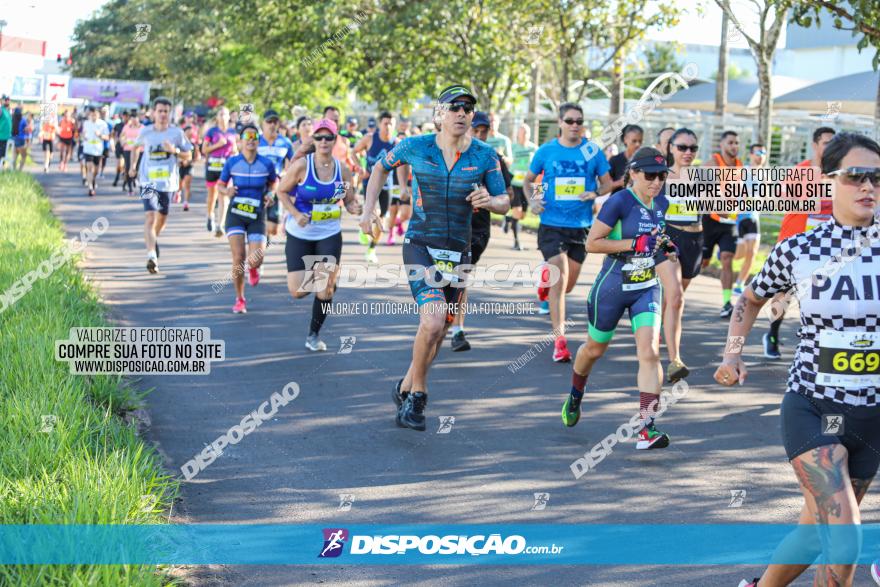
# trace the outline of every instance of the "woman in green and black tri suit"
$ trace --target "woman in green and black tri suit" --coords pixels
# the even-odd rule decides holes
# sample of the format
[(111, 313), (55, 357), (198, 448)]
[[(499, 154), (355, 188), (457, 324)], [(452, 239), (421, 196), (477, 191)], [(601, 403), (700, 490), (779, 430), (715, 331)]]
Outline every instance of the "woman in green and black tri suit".
[(603, 206), (588, 236), (587, 252), (606, 254), (603, 265), (593, 284), (588, 299), (588, 315), (589, 329), (587, 342), (578, 349), (573, 366), (572, 388), (562, 410), (562, 420), (566, 426), (574, 426), (579, 420), (581, 403), (587, 379), (596, 363), (605, 353), (621, 317), (628, 310), (636, 341), (639, 366), (637, 379), (640, 396), (640, 426), (636, 448), (640, 450), (667, 447), (670, 437), (656, 429), (654, 422), (662, 383), (662, 371), (659, 358), (659, 331), (661, 320), (661, 289), (656, 270), (656, 262), (665, 260), (660, 254), (661, 250), (674, 254), (674, 246), (663, 233), (665, 209), (655, 199), (659, 194), (668, 174), (665, 156), (651, 146), (637, 150), (628, 166), (625, 178), (626, 188), (613, 194)]

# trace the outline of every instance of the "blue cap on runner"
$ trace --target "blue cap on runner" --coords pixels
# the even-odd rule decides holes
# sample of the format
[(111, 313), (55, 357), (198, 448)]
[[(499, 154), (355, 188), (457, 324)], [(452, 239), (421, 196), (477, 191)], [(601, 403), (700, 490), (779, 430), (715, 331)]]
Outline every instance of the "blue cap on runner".
[(472, 122), (472, 128), (475, 128), (479, 126), (485, 126), (489, 127), (490, 123), (488, 115), (484, 112), (480, 111), (476, 111), (474, 115)]

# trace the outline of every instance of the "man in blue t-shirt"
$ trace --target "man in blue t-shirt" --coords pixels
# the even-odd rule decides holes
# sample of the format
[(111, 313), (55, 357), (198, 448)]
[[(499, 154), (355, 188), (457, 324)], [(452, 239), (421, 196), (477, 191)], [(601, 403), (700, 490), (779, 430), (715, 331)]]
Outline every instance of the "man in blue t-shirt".
[[(289, 162), (293, 159), (294, 153), (291, 141), (279, 133), (280, 117), (276, 111), (270, 109), (264, 113), (262, 123), (262, 130), (257, 151), (259, 155), (266, 157), (273, 162), (276, 174), (279, 178), (283, 173)], [(266, 226), (267, 230), (267, 245), (272, 236), (278, 236), (278, 227), (280, 223), (280, 206), (277, 195), (273, 195), (273, 201), (267, 210)]]
[[(602, 150), (595, 144), (584, 138), (584, 117), (582, 108), (578, 104), (567, 103), (560, 106), (559, 117), (560, 136), (541, 146), (534, 155), (523, 183), (524, 192), (530, 203), (532, 212), (541, 216), (538, 237), (538, 245), (545, 262), (538, 294), (543, 313), (550, 313), (556, 339), (553, 360), (557, 362), (569, 362), (571, 357), (564, 334), (565, 310), (565, 294), (571, 292), (579, 276), (586, 254), (585, 245), (588, 231), (593, 221), (593, 203), (598, 196), (611, 190), (610, 166)], [(550, 265), (556, 267), (559, 279), (550, 284)], [(541, 173), (543, 177), (540, 187), (533, 184)]]

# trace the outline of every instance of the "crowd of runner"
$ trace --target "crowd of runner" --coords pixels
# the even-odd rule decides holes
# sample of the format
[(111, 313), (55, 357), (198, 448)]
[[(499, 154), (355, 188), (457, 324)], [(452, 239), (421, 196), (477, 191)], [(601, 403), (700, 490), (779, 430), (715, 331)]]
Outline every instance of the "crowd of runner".
[[(823, 127), (813, 133), (810, 157), (798, 165), (817, 167), (835, 189), (834, 202), (823, 203), (820, 213), (785, 215), (776, 245), (756, 276), (749, 278), (761, 235), (759, 214), (695, 214), (666, 194), (666, 180), (683, 178), (689, 166), (762, 168), (768, 164), (768, 146), (758, 143), (744, 145), (734, 130), (722, 132), (716, 151), (701, 157), (698, 134), (687, 128), (664, 128), (654, 137), (635, 124), (622, 128), (620, 153), (608, 152), (589, 140), (582, 107), (572, 102), (559, 107), (557, 136), (537, 146), (526, 123), (516, 126), (513, 140), (499, 132), (499, 117), (479, 110), (474, 92), (457, 84), (438, 94), (431, 122), (420, 126), (383, 111), (360, 131), (358, 117), (341, 118), (339, 109), (329, 105), (318, 119), (302, 116), (285, 124), (275, 110), (233, 112), (222, 106), (206, 121), (187, 111), (173, 124), (171, 101), (159, 97), (148, 110), (125, 111), (111, 117), (106, 107), (34, 120), (18, 113), (7, 127), (8, 98), (0, 115), (0, 149), (12, 141), (12, 166), (22, 166), (35, 132), (44, 155), (44, 172), (49, 172), (56, 144), (61, 172), (77, 160), (86, 194), (94, 198), (111, 153), (116, 156), (114, 186), (142, 199), (147, 271), (159, 272), (159, 240), (173, 203), (189, 211), (194, 164), (205, 161), (206, 231), (229, 242), (235, 289), (234, 313), (246, 313), (245, 278), (251, 289), (258, 285), (268, 244), (284, 239), (289, 294), (296, 300), (315, 294), (305, 344), (310, 351), (327, 350), (319, 335), (336, 289), (343, 251), (342, 215), (356, 217), (367, 263), (377, 263), (377, 246), (393, 246), (402, 238), (401, 255), (420, 314), (409, 366), (391, 390), (399, 426), (424, 431), (429, 371), (451, 328), (454, 353), (471, 349), (464, 330), (467, 277), (489, 246), (493, 214), (503, 216), (503, 232), (513, 234), (512, 250), (522, 251), (520, 223), (529, 213), (540, 218), (536, 248), (542, 264), (535, 298), (541, 313), (549, 315), (555, 339), (551, 361), (572, 364), (570, 389), (566, 390), (561, 416), (565, 427), (575, 427), (598, 388), (595, 375), (623, 314), (628, 314), (635, 341), (639, 398), (637, 450), (663, 449), (672, 441), (657, 425), (662, 388), (691, 374), (681, 354), (682, 320), (688, 284), (715, 258), (720, 262), (720, 317), (729, 331), (715, 379), (722, 387), (744, 382), (747, 371), (739, 353), (762, 305), (773, 299), (774, 319), (761, 341), (766, 358), (781, 359), (779, 330), (790, 297), (799, 297), (800, 336), (782, 404), (783, 442), (805, 498), (800, 524), (859, 524), (859, 505), (880, 463), (880, 332), (880, 227), (876, 219), (880, 194), (880, 145), (868, 138)], [(587, 321), (586, 342), (570, 351), (565, 327), (567, 295), (573, 292), (588, 254), (603, 255), (603, 263), (586, 296)], [(742, 582), (741, 587), (787, 585), (810, 565), (770, 565), (761, 578)], [(831, 563), (818, 566), (817, 585), (851, 585), (855, 565)], [(844, 414), (844, 435), (818, 434), (825, 414)], [(817, 529), (811, 541), (817, 557), (840, 548)], [(822, 282), (810, 281), (817, 270), (844, 257), (849, 260)], [(660, 351), (661, 329), (669, 359), (664, 373)], [(742, 269), (735, 275), (732, 262), (742, 258)]]

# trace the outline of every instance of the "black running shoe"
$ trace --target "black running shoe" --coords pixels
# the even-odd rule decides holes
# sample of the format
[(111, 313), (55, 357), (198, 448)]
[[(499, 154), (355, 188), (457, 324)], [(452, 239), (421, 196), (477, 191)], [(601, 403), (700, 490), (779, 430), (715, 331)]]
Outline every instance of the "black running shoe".
[(147, 261), (146, 267), (149, 273), (154, 274), (158, 272), (158, 264), (157, 260), (150, 258)]
[(398, 426), (420, 431), (426, 430), (426, 421), (424, 413), (427, 402), (427, 395), (423, 392), (414, 392), (408, 394), (398, 410), (396, 421)]
[(719, 314), (719, 318), (730, 318), (732, 314), (733, 310), (733, 306), (730, 302), (726, 302), (723, 307)]
[(765, 358), (776, 359), (781, 359), (781, 354), (779, 348), (779, 342), (777, 338), (767, 333), (765, 333), (762, 338), (764, 354)]
[(466, 340), (464, 331), (462, 330), (454, 334), (452, 338), (451, 345), (453, 352), (458, 352), (467, 351), (471, 349), (470, 343)]
[(405, 399), (409, 392), (402, 392), (400, 389), (403, 379), (402, 379), (397, 382), (392, 391), (392, 398), (397, 407), (399, 408)]

